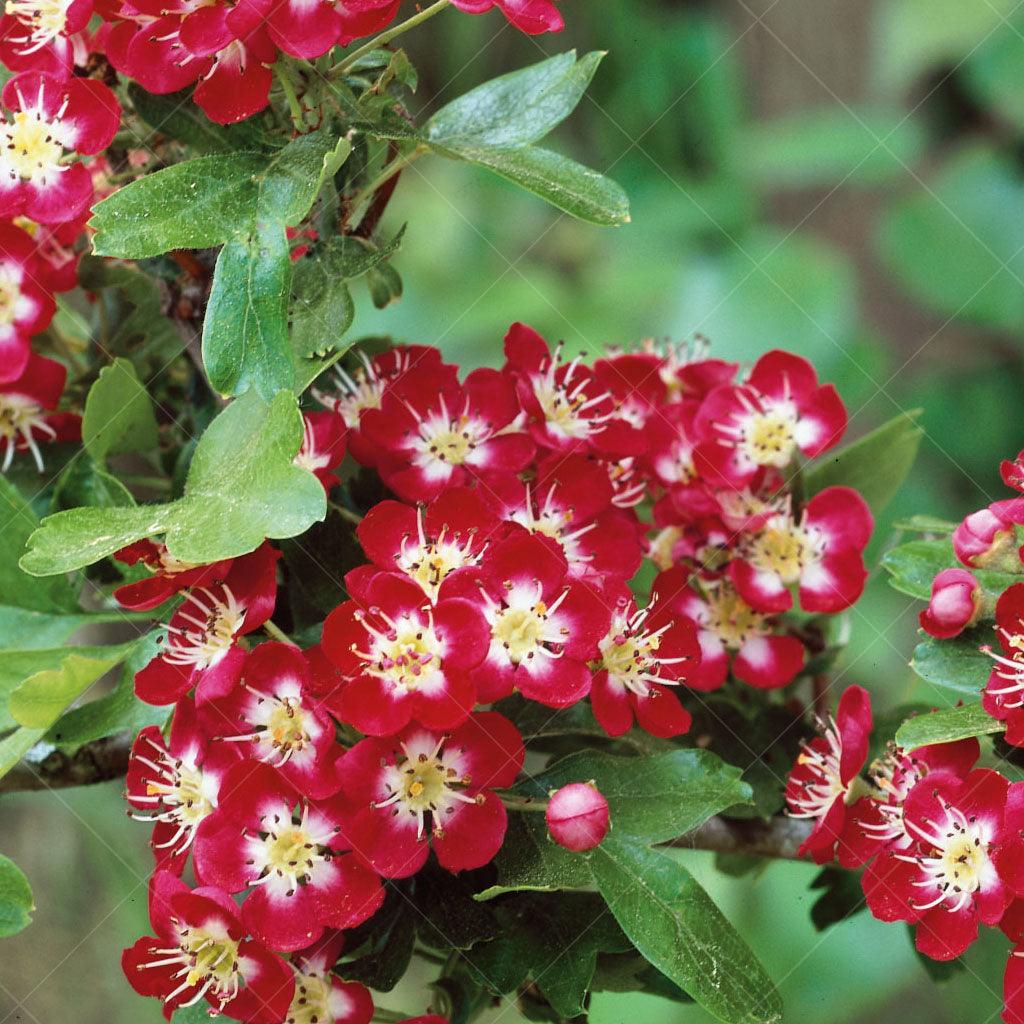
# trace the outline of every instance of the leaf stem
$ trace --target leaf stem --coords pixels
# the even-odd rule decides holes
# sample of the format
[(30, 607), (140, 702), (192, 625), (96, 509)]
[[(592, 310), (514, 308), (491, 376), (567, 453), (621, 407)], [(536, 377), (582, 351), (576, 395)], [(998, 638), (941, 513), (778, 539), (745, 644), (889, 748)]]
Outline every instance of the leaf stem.
[(363, 521), (363, 517), (357, 513), (338, 503), (332, 501), (328, 501), (328, 506), (339, 514), (345, 520), (355, 525), (359, 525)]
[(429, 151), (426, 146), (421, 145), (416, 147), (404, 155), (398, 157), (386, 165), (378, 175), (356, 193), (348, 202), (351, 209), (356, 210), (389, 181)]
[(270, 636), (277, 640), (294, 646), (294, 641), (282, 630), (277, 626), (271, 620), (267, 620), (263, 626), (264, 631)]
[(513, 794), (498, 792), (497, 794), (506, 808), (520, 812), (546, 812), (548, 805), (548, 801), (530, 797), (524, 797)]
[(438, 0), (436, 2), (405, 21), (381, 33), (358, 48), (329, 70), (328, 77), (333, 77), (342, 75), (355, 65), (362, 57), (376, 49), (382, 47), (398, 36), (419, 25), (451, 5), (449, 0)]
[(305, 129), (304, 114), (295, 88), (290, 78), (288, 71), (282, 61), (278, 60), (272, 67), (287, 100), (293, 125), (297, 131), (301, 132)]

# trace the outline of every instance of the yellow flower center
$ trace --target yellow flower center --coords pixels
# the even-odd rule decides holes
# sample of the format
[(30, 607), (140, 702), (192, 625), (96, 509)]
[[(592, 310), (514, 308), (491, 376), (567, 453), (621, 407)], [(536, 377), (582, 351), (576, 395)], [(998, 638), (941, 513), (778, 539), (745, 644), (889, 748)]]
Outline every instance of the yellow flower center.
[(329, 981), (315, 975), (297, 974), (295, 991), (285, 1024), (329, 1024), (334, 1019), (329, 1008), (331, 985)]
[(752, 416), (745, 426), (742, 442), (742, 450), (755, 465), (766, 466), (784, 467), (789, 463), (796, 445), (794, 417), (785, 411), (772, 409)]
[(492, 628), (492, 636), (500, 643), (514, 663), (518, 664), (536, 652), (544, 638), (546, 605), (541, 601), (532, 607), (524, 608), (510, 608), (500, 612)]
[(6, 162), (22, 180), (38, 183), (46, 180), (59, 165), (63, 152), (62, 143), (52, 135), (52, 126), (37, 110), (29, 109), (16, 112), (11, 123), (7, 127)]
[(723, 586), (710, 591), (707, 596), (709, 614), (707, 628), (717, 634), (724, 645), (731, 650), (738, 650), (752, 637), (764, 635), (768, 632), (765, 615), (757, 612), (744, 602), (732, 588)]

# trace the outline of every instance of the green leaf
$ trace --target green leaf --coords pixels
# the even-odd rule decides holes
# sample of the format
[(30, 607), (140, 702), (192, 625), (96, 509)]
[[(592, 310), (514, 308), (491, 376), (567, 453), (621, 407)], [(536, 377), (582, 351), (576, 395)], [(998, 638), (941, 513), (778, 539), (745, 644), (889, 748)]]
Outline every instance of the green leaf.
[(960, 739), (995, 734), (1005, 730), (1005, 724), (989, 716), (980, 703), (976, 702), (916, 716), (903, 723), (897, 731), (895, 739), (897, 744), (909, 750), (928, 744), (953, 742)]
[(463, 872), (455, 876), (431, 862), (416, 877), (416, 884), (413, 895), (414, 918), (420, 939), (433, 948), (448, 951), (452, 949), (468, 949), (480, 941), (492, 938), (498, 932), (498, 925), (491, 907), (474, 900), (473, 893), (478, 886), (472, 873)]
[(1024, 64), (1024, 25), (1018, 9), (1006, 23), (985, 39), (985, 43), (970, 55), (963, 67), (963, 79), (968, 89), (978, 97), (986, 108), (993, 108), (1019, 132), (1024, 126), (1024, 96), (1021, 89), (1021, 69)]
[(435, 150), (443, 155), (483, 167), (545, 200), (557, 208), (579, 219), (601, 226), (618, 226), (629, 222), (629, 200), (622, 188), (613, 180), (562, 155), (534, 146), (510, 147), (494, 147), (457, 139), (448, 139), (441, 145), (435, 145)]
[[(368, 931), (365, 952), (354, 959), (345, 961), (339, 968), (339, 974), (347, 980), (360, 982), (378, 991), (387, 992), (395, 988), (404, 976), (411, 960), (416, 937), (416, 926), (407, 897), (399, 894), (397, 890), (389, 889), (384, 907), (375, 914), (364, 928)], [(347, 936), (353, 950), (361, 949), (362, 943)]]
[(898, 520), (893, 524), (893, 528), (898, 531), (922, 533), (950, 534), (956, 529), (957, 523), (934, 516), (923, 514), (916, 514), (904, 519)]
[(517, 787), (517, 791), (543, 799), (550, 791), (572, 782), (594, 781), (608, 802), (612, 826), (616, 833), (634, 836), (647, 843), (666, 841), (696, 827), (721, 810), (736, 804), (750, 802), (751, 790), (740, 778), (740, 769), (726, 764), (714, 754), (702, 750), (678, 749), (671, 752), (647, 757), (621, 757), (584, 750), (569, 755)]
[(0, 854), (0, 937), (8, 937), (21, 931), (31, 923), (31, 913), (35, 908), (31, 887), (26, 877), (13, 861)]
[(179, 1008), (174, 1013), (171, 1020), (171, 1024), (209, 1024), (210, 1020), (209, 1011), (209, 1004), (204, 1000), (192, 1006)]
[(121, 509), (72, 509), (47, 517), (30, 539), (28, 553), (21, 559), (24, 570), (35, 575), (48, 575), (88, 565), (141, 538), (164, 534), (172, 555), (186, 562), (205, 563), (253, 551), (266, 537), (280, 538), (298, 535), (327, 514), (324, 490), (312, 474), (292, 463), (302, 442), (302, 423), (294, 395), (280, 392), (269, 406), (254, 393), (248, 393), (222, 411), (198, 441), (182, 497), (175, 502)]
[(75, 613), (45, 613), (29, 609), (0, 605), (0, 648), (12, 648), (20, 650), (35, 650), (60, 647), (72, 634), (86, 626), (108, 623), (121, 623), (134, 620), (135, 615), (119, 610), (107, 612)]
[(810, 916), (816, 930), (823, 931), (832, 925), (839, 923), (865, 908), (866, 904), (858, 875), (850, 870), (827, 866), (816, 876), (810, 886), (811, 890), (822, 890), (811, 906)]
[(504, 147), (525, 145), (538, 141), (569, 116), (579, 103), (604, 56), (602, 52), (592, 52), (577, 62), (575, 51), (569, 51), (486, 82), (441, 108), (424, 126), (424, 132), (431, 141), (444, 143), (456, 139), (472, 144)]
[(89, 458), (78, 458), (69, 462), (62, 471), (54, 488), (53, 503), (54, 511), (85, 506), (100, 508), (123, 508), (135, 506), (135, 501), (129, 490), (113, 475)]
[(329, 352), (343, 353), (349, 346), (342, 341), (354, 321), (355, 308), (351, 293), (329, 250), (321, 254), (304, 256), (295, 267), (292, 284), (292, 297), (290, 311), (292, 344), (300, 355), (307, 358)]
[(898, 280), (915, 298), (942, 314), (1016, 331), (1024, 316), (1024, 292), (1019, 283), (1024, 274), (1024, 255), (1019, 244), (1024, 231), (1024, 181), (1011, 158), (998, 155), (991, 147), (964, 150), (948, 162), (926, 189), (915, 190), (882, 219), (879, 240), (882, 256)]
[[(930, 600), (932, 580), (937, 573), (947, 568), (962, 566), (955, 555), (951, 541), (947, 539), (915, 540), (887, 551), (882, 559), (882, 566), (890, 575), (890, 585), (901, 592), (922, 600)], [(1024, 574), (1013, 574), (986, 570), (970, 569), (972, 573), (989, 596), (997, 597), (1008, 587), (1017, 582), (1024, 582)]]
[(753, 953), (687, 870), (663, 854), (611, 837), (590, 854), (591, 866), (599, 889), (626, 936), (655, 968), (690, 994), (699, 1004), (726, 1024), (771, 1024), (782, 1019), (782, 1003), (776, 989)]
[(979, 650), (980, 643), (991, 642), (992, 630), (981, 628), (951, 639), (941, 640), (930, 638), (917, 645), (914, 651), (911, 666), (916, 674), (927, 682), (962, 697), (975, 698), (986, 685), (993, 665), (992, 660)]
[(498, 937), (474, 948), (464, 956), (474, 974), (496, 994), (503, 995), (518, 990), (529, 977), (561, 1018), (573, 1018), (585, 1012), (585, 999), (595, 971), (598, 952), (623, 952), (631, 948), (630, 942), (607, 912), (603, 900), (592, 893), (564, 893), (556, 896), (521, 895), (504, 901), (498, 911), (501, 929)]
[(897, 493), (913, 466), (924, 432), (917, 424), (921, 409), (899, 415), (856, 441), (817, 459), (803, 477), (808, 498), (829, 486), (842, 485), (858, 490), (876, 516), (885, 508)]
[(102, 368), (86, 399), (82, 425), (82, 439), (87, 452), (101, 466), (108, 456), (128, 452), (149, 452), (159, 445), (158, 429), (150, 398), (134, 367), (126, 358), (116, 358), (113, 363)]
[(87, 657), (74, 653), (67, 654), (59, 668), (43, 670), (29, 677), (14, 690), (9, 699), (10, 714), (18, 723), (31, 729), (48, 729), (57, 719), (62, 711), (120, 660), (126, 652), (124, 647), (111, 647), (105, 657)]

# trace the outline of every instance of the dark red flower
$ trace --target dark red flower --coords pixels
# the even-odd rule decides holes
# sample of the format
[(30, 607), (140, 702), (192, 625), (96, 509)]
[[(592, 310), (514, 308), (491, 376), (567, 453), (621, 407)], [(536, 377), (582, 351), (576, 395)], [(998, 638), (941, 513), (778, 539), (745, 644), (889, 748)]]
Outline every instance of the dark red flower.
[(414, 726), (394, 738), (361, 740), (344, 756), (340, 768), (346, 795), (359, 805), (350, 827), (352, 845), (382, 876), (394, 878), (410, 876), (422, 867), (432, 846), (441, 866), (453, 872), (484, 866), (494, 857), (504, 839), (507, 817), (503, 803), (491, 790), (512, 785), (522, 767), (524, 752), (521, 737), (512, 723), (494, 711), (476, 713), (448, 735)]
[(537, 34), (562, 31), (564, 22), (553, 0), (452, 0), (454, 6), (468, 13), (482, 14), (496, 6), (515, 27), (527, 34)]
[(1005, 484), (1015, 490), (1024, 492), (1024, 449), (1012, 460), (1002, 460), (1000, 468), (1000, 475)]

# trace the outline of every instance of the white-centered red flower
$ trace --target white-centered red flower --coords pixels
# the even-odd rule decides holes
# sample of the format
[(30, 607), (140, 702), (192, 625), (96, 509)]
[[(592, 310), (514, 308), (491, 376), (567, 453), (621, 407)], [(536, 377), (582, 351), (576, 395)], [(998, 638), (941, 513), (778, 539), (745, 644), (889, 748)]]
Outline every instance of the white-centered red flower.
[(607, 833), (610, 825), (608, 802), (592, 781), (587, 783), (569, 783), (551, 794), (545, 813), (545, 820), (551, 837), (560, 845), (574, 852), (584, 852), (600, 845)]
[(12, 72), (38, 70), (61, 76), (70, 75), (75, 62), (75, 46), (71, 37), (85, 29), (93, 12), (93, 0), (8, 0), (0, 19), (0, 61)]
[(271, 948), (286, 952), (304, 949), (321, 937), (326, 929), (350, 928), (370, 918), (384, 900), (379, 877), (351, 852), (351, 841), (345, 825), (347, 809), (341, 798), (314, 802), (300, 793), (278, 771), (259, 761), (241, 761), (232, 768), (223, 781), (218, 809), (194, 845), (194, 862), (197, 878), (231, 893), (246, 893), (240, 914), (248, 931)]
[(677, 695), (667, 688), (687, 684), (699, 665), (702, 653), (693, 621), (675, 615), (655, 600), (640, 610), (632, 598), (620, 598), (612, 614), (608, 630), (600, 642), (591, 695), (591, 702), (595, 716), (605, 731), (612, 736), (623, 735), (633, 724), (634, 718), (645, 731), (660, 737), (670, 737), (688, 732), (693, 718), (682, 706)]
[(276, 601), (276, 564), (281, 553), (265, 543), (255, 551), (235, 560), (223, 581), (191, 588), (182, 593), (184, 599), (167, 624), (161, 653), (135, 675), (135, 690), (141, 700), (154, 705), (171, 704), (195, 688), (198, 703), (229, 694), (239, 679), (246, 656), (238, 640), (263, 625), (271, 615)]
[(30, 353), (22, 372), (17, 378), (0, 384), (0, 472), (6, 472), (10, 467), (17, 452), (30, 452), (39, 473), (45, 471), (40, 443), (80, 440), (81, 434), (81, 418), (74, 414), (54, 411), (59, 403), (66, 382), (67, 370), (62, 364), (50, 359)]
[(31, 352), (29, 338), (47, 327), (55, 311), (54, 297), (44, 285), (45, 273), (33, 239), (28, 233), (11, 223), (0, 222), (0, 383), (9, 382), (18, 378), (24, 373)]
[(294, 460), (294, 464), (314, 474), (328, 493), (341, 479), (333, 472), (343, 461), (346, 451), (347, 428), (342, 417), (333, 411), (303, 413), (303, 442)]
[(432, 370), (411, 370), (404, 378), (400, 388), (393, 386), (385, 391), (379, 409), (366, 409), (361, 416), (361, 428), (366, 437), (380, 448), (376, 466), (386, 485), (402, 498), (413, 501), (433, 499), (449, 486), (467, 483), (485, 471), (515, 473), (525, 468), (534, 455), (534, 443), (519, 429), (520, 411), (512, 385), (498, 371), (482, 369), (471, 372), (463, 384), (437, 389), (437, 372)]
[(999, 652), (987, 647), (982, 648), (993, 660), (993, 667), (982, 696), (985, 709), (993, 717), (1006, 723), (1005, 740), (1014, 746), (1024, 746), (1024, 584), (1015, 584), (1004, 591), (996, 603), (994, 628), (999, 645)]
[(481, 610), (462, 598), (442, 598), (432, 606), (419, 585), (404, 575), (379, 573), (371, 577), (357, 599), (345, 602), (331, 613), (324, 624), (322, 649), (347, 678), (337, 705), (344, 719), (366, 734), (375, 736), (392, 735), (414, 720), (432, 728), (450, 728), (465, 720), (476, 702), (476, 692), (469, 673), (484, 659), (491, 637)]
[(866, 762), (872, 723), (871, 704), (869, 694), (860, 686), (851, 686), (845, 690), (839, 702), (835, 718), (820, 724), (822, 734), (804, 743), (787, 781), (785, 796), (790, 815), (814, 822), (812, 832), (799, 848), (799, 855), (809, 855), (819, 864), (831, 861), (845, 826), (851, 786)]
[(952, 638), (976, 622), (981, 609), (982, 589), (973, 575), (967, 569), (951, 568), (939, 572), (932, 581), (930, 602), (927, 608), (919, 614), (919, 622), (922, 629), (932, 636), (941, 639)]
[(207, 1001), (212, 1011), (247, 1024), (281, 1024), (294, 994), (294, 978), (287, 964), (258, 941), (248, 938), (238, 915), (238, 909), (225, 891), (208, 885), (192, 890), (169, 871), (157, 871), (150, 882), (149, 909), (155, 936), (142, 938), (122, 954), (122, 966), (127, 980), (140, 995), (161, 998), (168, 1021), (174, 1010)]
[(843, 404), (833, 385), (820, 385), (814, 367), (800, 356), (774, 349), (759, 358), (745, 384), (720, 386), (710, 393), (701, 405), (695, 423), (702, 440), (696, 453), (701, 473), (712, 486), (744, 486), (762, 468), (786, 469), (799, 452), (810, 458), (821, 454), (838, 443), (846, 429), (847, 417)]
[(836, 613), (852, 605), (861, 596), (867, 576), (862, 555), (873, 530), (873, 518), (867, 505), (856, 490), (846, 487), (828, 487), (809, 500), (798, 519), (787, 506), (770, 516), (759, 531), (739, 539), (737, 556), (729, 562), (729, 575), (741, 597), (754, 608), (762, 612), (777, 613), (788, 610), (794, 602), (790, 588), (797, 587), (802, 610), (815, 613)]
[(193, 842), (215, 809), (223, 775), (242, 755), (229, 745), (215, 742), (201, 729), (193, 702), (183, 697), (176, 705), (169, 742), (165, 742), (159, 728), (152, 726), (142, 729), (134, 742), (129, 760), (126, 779), (126, 797), (136, 820), (154, 822), (151, 844), (159, 867), (181, 874)]
[(295, 976), (295, 991), (284, 1024), (370, 1024), (374, 1013), (372, 997), (366, 987), (359, 983), (344, 981), (332, 972), (344, 945), (344, 932), (332, 930), (308, 948), (291, 954), (290, 960)]
[(352, 845), (382, 876), (393, 878), (411, 876), (423, 866), (432, 847), (441, 866), (453, 872), (484, 866), (495, 856), (503, 840), (508, 819), (504, 805), (492, 789), (512, 786), (522, 766), (524, 753), (521, 737), (512, 723), (496, 712), (479, 712), (448, 734), (413, 726), (395, 737), (362, 740), (345, 755), (340, 767), (345, 793), (358, 808), (349, 826)]
[(206, 564), (196, 564), (183, 562), (171, 555), (164, 542), (143, 539), (119, 550), (113, 557), (129, 566), (142, 565), (151, 575), (117, 588), (113, 595), (121, 606), (133, 610), (150, 610), (159, 606), (183, 590), (194, 587), (200, 587), (223, 581), (231, 567), (232, 560), (228, 559)]
[(23, 215), (46, 225), (76, 219), (89, 205), (93, 197), (93, 184), (88, 169), (77, 157), (99, 153), (109, 145), (120, 123), (121, 109), (111, 89), (94, 79), (60, 77), (36, 71), (26, 71), (11, 78), (3, 88), (2, 101), (10, 116), (0, 124), (0, 215), (10, 217)]
[(588, 694), (592, 677), (588, 662), (598, 656), (598, 643), (608, 630), (609, 614), (608, 601), (586, 584), (572, 580), (561, 552), (541, 538), (519, 532), (489, 549), (477, 572), (449, 578), (442, 589), (442, 595), (461, 596), (476, 603), (489, 626), (489, 647), (485, 659), (471, 671), (480, 703), (490, 703), (518, 691), (526, 698), (551, 707), (567, 707)]
[[(872, 915), (884, 921), (905, 921), (916, 926), (916, 946), (920, 952), (938, 961), (959, 957), (977, 937), (979, 924), (997, 925), (1013, 894), (997, 868), (997, 850), (1024, 821), (1019, 815), (1012, 815), (1009, 828), (1004, 821), (1010, 783), (996, 771), (980, 768), (960, 779), (950, 773), (926, 777), (911, 790), (903, 805), (904, 828), (914, 840), (913, 846), (883, 852), (865, 873), (862, 886)], [(1021, 858), (1018, 852), (1007, 861)]]

